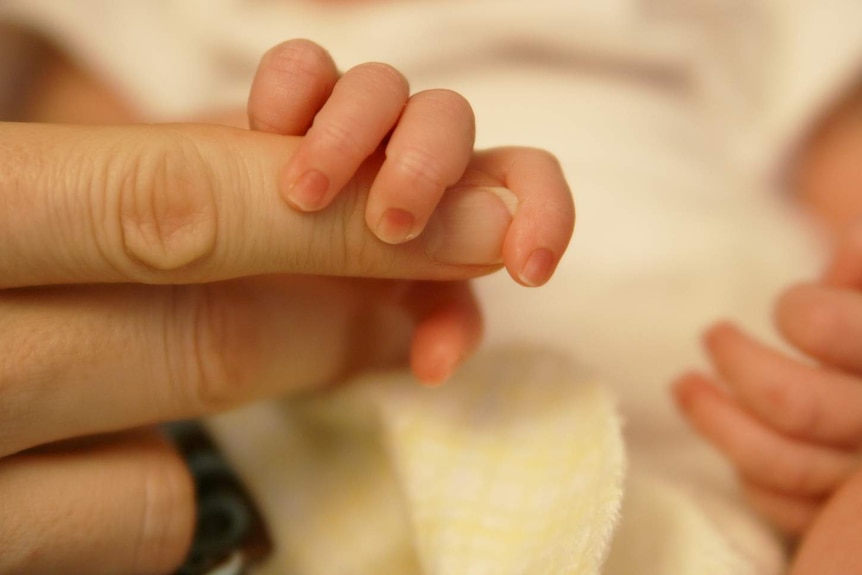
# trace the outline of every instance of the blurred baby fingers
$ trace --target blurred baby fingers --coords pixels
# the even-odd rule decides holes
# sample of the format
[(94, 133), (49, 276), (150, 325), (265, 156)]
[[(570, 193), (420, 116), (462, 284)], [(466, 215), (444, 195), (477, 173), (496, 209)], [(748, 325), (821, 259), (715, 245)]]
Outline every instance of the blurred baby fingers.
[(862, 291), (862, 221), (853, 226), (840, 241), (833, 257), (822, 278), (825, 285), (838, 288), (844, 288)]
[(709, 330), (705, 337), (706, 349), (716, 369), (741, 404), (764, 424), (787, 436), (815, 443), (821, 443), (850, 449), (862, 446), (862, 381), (846, 373), (804, 362), (797, 358), (792, 358), (758, 342), (731, 324), (721, 322)]
[(0, 572), (5, 574), (54, 575), (61, 573), (86, 573), (94, 575), (163, 575), (171, 572), (181, 564), (191, 542), (194, 525), (194, 496), (192, 482), (185, 465), (169, 444), (153, 431), (135, 431), (116, 436), (94, 438), (46, 447), (0, 460), (0, 491), (3, 495), (3, 511), (0, 515), (0, 540), (4, 543), (0, 557)]
[(808, 284), (793, 287), (783, 294), (778, 303), (776, 311), (776, 319), (779, 329), (789, 342), (802, 351), (828, 366), (848, 371), (862, 376), (862, 292), (850, 289)]
[(743, 481), (743, 488), (746, 498), (756, 511), (782, 533), (794, 537), (801, 535), (810, 527), (826, 501), (826, 497), (811, 497), (788, 495), (772, 489), (765, 488), (749, 481)]
[(687, 374), (677, 382), (674, 390), (678, 405), (697, 431), (728, 458), (743, 478), (762, 487), (790, 495), (813, 497), (827, 494), (834, 490), (852, 473), (858, 462), (856, 454), (803, 442), (785, 437), (762, 423), (743, 409), (737, 402), (719, 390), (713, 381), (701, 374)]

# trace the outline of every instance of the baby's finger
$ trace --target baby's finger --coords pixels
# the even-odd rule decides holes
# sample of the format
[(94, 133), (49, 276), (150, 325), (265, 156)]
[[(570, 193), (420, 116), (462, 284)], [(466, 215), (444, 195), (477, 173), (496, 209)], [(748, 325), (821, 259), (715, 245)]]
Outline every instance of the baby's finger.
[(482, 318), (477, 301), (468, 282), (459, 282), (446, 284), (426, 282), (415, 284), (406, 297), (405, 303), (412, 312), (416, 322), (411, 349), (411, 368), (419, 380), (430, 385), (440, 384), (449, 378), (461, 362), (478, 346), (483, 331)]
[(862, 382), (843, 373), (801, 363), (757, 342), (730, 324), (723, 323), (711, 328), (705, 337), (706, 348), (718, 372), (748, 409), (764, 423), (789, 436), (808, 441), (852, 448), (862, 445)]
[[(517, 198), (514, 218), (506, 236), (503, 247), (503, 258), (506, 267), (513, 279), (526, 286), (540, 286), (549, 280), (567, 247), (573, 231), (575, 212), (572, 196), (558, 161), (554, 156), (542, 150), (523, 148), (499, 148), (477, 154), (471, 166), (502, 182)], [(469, 174), (458, 186), (472, 184)]]
[(862, 293), (845, 289), (814, 285), (799, 285), (788, 290), (779, 299), (776, 309), (776, 322), (781, 332), (791, 344), (807, 354), (829, 366), (845, 370), (862, 376)]
[(855, 455), (790, 439), (765, 426), (719, 390), (707, 377), (699, 374), (690, 374), (680, 379), (675, 386), (675, 397), (683, 412), (698, 432), (730, 460), (742, 476), (753, 483), (791, 495), (816, 496), (827, 494), (835, 489), (851, 474), (857, 463)]
[(747, 500), (757, 511), (775, 527), (783, 533), (790, 536), (798, 536), (805, 532), (814, 520), (824, 504), (824, 498), (815, 498), (787, 495), (771, 489), (764, 488), (751, 482), (743, 481), (743, 487)]
[(0, 540), (4, 543), (0, 557), (0, 572), (33, 575), (55, 575), (61, 573), (86, 573), (94, 575), (124, 575), (170, 573), (182, 563), (191, 542), (194, 526), (194, 488), (186, 466), (170, 445), (153, 432), (132, 432), (110, 438), (94, 438), (73, 446), (68, 445), (24, 453), (0, 461), (0, 492), (3, 498), (3, 511), (0, 515)]
[(305, 138), (285, 171), (282, 182), (285, 197), (291, 205), (303, 211), (315, 211), (326, 207), (348, 182), (363, 162), (377, 149), (396, 123), (408, 98), (409, 88), (407, 81), (397, 70), (385, 64), (369, 63), (352, 68), (337, 82), (327, 102), (317, 114)]
[(416, 94), (410, 98), (386, 148), (386, 159), (371, 188), (366, 213), (366, 219), (370, 229), (384, 242), (396, 244), (409, 240), (420, 234), (446, 188), (456, 183), (462, 176), (471, 156), (475, 135), (475, 120), (469, 103), (458, 94), (447, 90), (430, 90)]
[(838, 288), (846, 288), (858, 290), (862, 290), (862, 225), (855, 225), (841, 242), (823, 277), (823, 281), (826, 285)]
[(254, 130), (286, 135), (304, 135), (311, 125), (315, 116), (329, 97), (339, 77), (336, 65), (327, 51), (311, 41), (299, 39), (285, 42), (272, 48), (262, 57), (251, 87), (247, 109), (250, 127)]

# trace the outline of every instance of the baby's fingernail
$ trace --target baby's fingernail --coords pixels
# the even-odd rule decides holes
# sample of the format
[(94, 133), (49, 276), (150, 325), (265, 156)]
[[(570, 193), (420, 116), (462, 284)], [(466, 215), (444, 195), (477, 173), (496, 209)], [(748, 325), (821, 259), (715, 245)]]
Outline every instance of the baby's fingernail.
[(375, 228), (375, 233), (379, 239), (390, 244), (399, 244), (414, 238), (416, 234), (414, 230), (416, 219), (411, 213), (401, 209), (391, 208), (386, 210)]
[(533, 251), (528, 258), (519, 275), (520, 280), (525, 284), (531, 287), (541, 286), (549, 280), (556, 266), (556, 258), (550, 250), (544, 248), (540, 248)]
[(494, 265), (502, 262), (502, 246), (518, 204), (517, 197), (507, 188), (496, 187), (492, 188), (473, 188), (455, 189), (447, 191), (430, 220), (422, 236), (426, 241), (426, 252), (433, 260), (443, 263), (459, 265)]
[(322, 208), (329, 188), (329, 178), (319, 170), (311, 169), (304, 173), (294, 182), (288, 185), (285, 196), (288, 202), (294, 207), (302, 211), (314, 211)]

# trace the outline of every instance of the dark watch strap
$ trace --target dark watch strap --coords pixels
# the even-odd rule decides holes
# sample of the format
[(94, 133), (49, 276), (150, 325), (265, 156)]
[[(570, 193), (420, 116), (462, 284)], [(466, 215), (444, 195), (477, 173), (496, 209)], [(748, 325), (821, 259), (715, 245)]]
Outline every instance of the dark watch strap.
[(164, 432), (171, 438), (186, 461), (194, 481), (196, 490), (197, 520), (192, 546), (185, 562), (175, 575), (244, 575), (249, 573), (269, 555), (272, 549), (272, 544), (264, 522), (251, 497), (202, 425), (195, 421), (183, 421), (163, 425)]

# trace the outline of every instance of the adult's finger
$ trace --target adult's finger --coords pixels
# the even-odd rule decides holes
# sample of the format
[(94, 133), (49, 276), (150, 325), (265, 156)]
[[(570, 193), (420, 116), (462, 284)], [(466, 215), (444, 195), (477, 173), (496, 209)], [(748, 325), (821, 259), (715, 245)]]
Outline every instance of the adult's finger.
[(329, 97), (339, 77), (336, 65), (327, 51), (309, 40), (297, 39), (282, 43), (272, 48), (262, 57), (251, 87), (247, 108), (250, 127), (254, 130), (285, 135), (304, 135), (313, 122), (315, 116)]
[(373, 334), (361, 334), (370, 338), (368, 353), (349, 364), (358, 330), (373, 323), (360, 323), (370, 305), (347, 282), (315, 278), (266, 277), (188, 286), (113, 285), (0, 291), (0, 390), (0, 456), (63, 438), (100, 433), (220, 411), (249, 401), (331, 382), (347, 375), (346, 370), (363, 368), (387, 350), (370, 349), (388, 345)]
[[(285, 272), (420, 279), (458, 279), (480, 275), (496, 267), (509, 221), (499, 221), (500, 229), (491, 230), (490, 241), (499, 243), (491, 260), (470, 259), (470, 245), (461, 246), (458, 262), (470, 261), (470, 265), (449, 263), (444, 252), (431, 257), (425, 239), (394, 247), (379, 240), (366, 228), (364, 215), (367, 192), (380, 161), (366, 163), (332, 208), (317, 214), (304, 214), (291, 209), (279, 197), (279, 177), (300, 139), (216, 126), (181, 125), (173, 126), (95, 127), (0, 124), (0, 288), (61, 283), (134, 282), (170, 284), (209, 281), (264, 273)], [(447, 228), (453, 239), (470, 231), (471, 221)]]
[(378, 63), (367, 63), (348, 70), (336, 84), (328, 100), (317, 114), (307, 135), (286, 171), (284, 178), (286, 199), (295, 207), (303, 211), (316, 211), (326, 207), (348, 182), (357, 169), (378, 147), (397, 122), (409, 94), (409, 86), (403, 75), (389, 65)]
[(788, 494), (807, 496), (817, 496), (831, 493), (851, 474), (857, 463), (855, 455), (787, 438), (765, 426), (719, 390), (709, 378), (698, 374), (691, 374), (681, 378), (675, 386), (675, 396), (683, 412), (697, 431), (709, 441), (731, 461), (743, 477), (756, 484)]
[(812, 284), (795, 286), (781, 295), (776, 308), (776, 322), (781, 332), (789, 342), (802, 351), (825, 364), (857, 374), (862, 375), (862, 292)]
[(853, 448), (862, 445), (862, 381), (847, 374), (800, 362), (759, 343), (730, 324), (722, 323), (709, 330), (705, 338), (706, 348), (718, 372), (743, 404), (762, 421), (782, 433), (803, 440)]
[(0, 555), (0, 572), (8, 574), (53, 575), (60, 573), (86, 573), (96, 575), (165, 575), (180, 566), (191, 542), (194, 526), (194, 487), (185, 465), (168, 443), (153, 432), (136, 431), (113, 437), (93, 438), (74, 445), (61, 445), (20, 454), (0, 460), (0, 490), (3, 500), (3, 511), (0, 515), (0, 538), (3, 542), (3, 551)]

